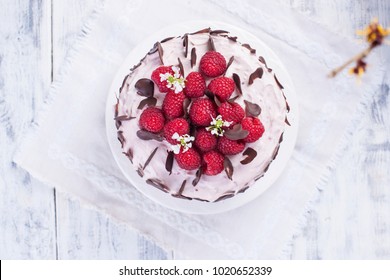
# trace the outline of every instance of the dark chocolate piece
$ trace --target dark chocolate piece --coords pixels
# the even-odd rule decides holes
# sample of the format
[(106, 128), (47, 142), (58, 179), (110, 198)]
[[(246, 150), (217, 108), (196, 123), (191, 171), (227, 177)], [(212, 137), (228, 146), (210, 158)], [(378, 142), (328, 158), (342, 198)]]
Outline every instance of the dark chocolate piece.
[(235, 42), (237, 42), (237, 37), (235, 36), (228, 36), (227, 38), (232, 41)]
[(231, 140), (238, 140), (243, 139), (248, 136), (249, 132), (249, 131), (242, 129), (242, 125), (240, 124), (235, 124), (232, 129), (227, 130), (224, 132), (224, 136)]
[(237, 92), (240, 94), (238, 95), (242, 95), (241, 83), (239, 75), (235, 73), (233, 73), (232, 77), (235, 83), (237, 90)]
[(283, 85), (280, 83), (275, 74), (274, 73), (274, 77), (276, 82), (280, 89), (284, 89)]
[(259, 56), (259, 58), (258, 58), (260, 62), (264, 64), (268, 72), (271, 72), (273, 70), (270, 68), (268, 68), (267, 64), (264, 58), (265, 57)]
[(144, 175), (144, 171), (141, 165), (140, 165), (137, 170), (138, 175), (141, 177), (145, 176)]
[(261, 107), (257, 104), (250, 102), (246, 100), (244, 100), (245, 106), (245, 111), (247, 116), (249, 116), (256, 117), (260, 115), (261, 111)]
[(148, 53), (148, 55), (150, 55), (156, 52), (157, 52), (158, 48), (158, 42), (156, 42), (152, 48)]
[(221, 105), (221, 103), (219, 99), (215, 94), (213, 99), (215, 103), (217, 106), (218, 107), (222, 106)]
[(122, 82), (122, 84), (120, 88), (119, 87), (119, 92), (121, 92), (124, 86), (126, 81), (129, 76), (129, 74), (125, 76)]
[(192, 198), (185, 196), (182, 194), (183, 192), (187, 181), (185, 179), (182, 183), (182, 184), (178, 192), (179, 193), (173, 194), (171, 195), (175, 197), (177, 198), (180, 198), (190, 200), (192, 200)]
[(288, 120), (287, 115), (285, 118), (285, 123), (289, 126), (291, 126), (290, 122)]
[(188, 45), (189, 43), (188, 38), (188, 34), (186, 33), (183, 38), (183, 45), (185, 49), (185, 50), (184, 54), (187, 59), (188, 49)]
[(123, 131), (117, 131), (117, 137), (120, 143), (121, 143), (121, 147), (123, 148), (125, 141), (125, 139), (123, 135)]
[(153, 179), (148, 179), (147, 178), (146, 183), (159, 189), (160, 190), (161, 190), (167, 193), (169, 192), (169, 190), (168, 186), (167, 186), (158, 179), (157, 179), (151, 178)]
[(143, 169), (145, 169), (152, 159), (156, 152), (158, 148), (157, 146), (152, 152), (146, 161), (143, 167)]
[(200, 180), (203, 173), (203, 168), (201, 167), (197, 170), (195, 179), (192, 181), (192, 185), (195, 186), (197, 185)]
[(160, 42), (158, 42), (157, 45), (158, 52), (160, 60), (162, 65), (164, 65), (163, 56), (164, 52), (162, 46)]
[(196, 49), (194, 46), (191, 51), (191, 68), (193, 68), (195, 66), (197, 58), (196, 53)]
[(210, 34), (214, 35), (212, 34), (227, 34), (230, 32), (223, 30), (211, 30), (210, 33)]
[(158, 100), (154, 97), (148, 97), (140, 101), (139, 106), (138, 105), (137, 109), (143, 109), (146, 105), (150, 107), (152, 107), (156, 105), (157, 101)]
[(178, 56), (178, 60), (181, 77), (182, 75), (184, 77), (185, 76), (184, 69), (183, 65), (179, 57)]
[(152, 80), (145, 78), (141, 78), (136, 82), (135, 86), (138, 95), (146, 97), (150, 97), (153, 96), (154, 92), (154, 84)]
[(229, 67), (230, 67), (234, 60), (234, 56), (232, 56), (229, 60), (227, 64), (227, 67), (223, 75), (225, 75)]
[(244, 193), (249, 187), (250, 186), (245, 186), (236, 193)]
[(261, 79), (263, 74), (263, 68), (260, 67), (258, 68), (250, 75), (249, 80), (249, 85), (253, 84), (254, 80), (257, 78)]
[(173, 39), (174, 38), (176, 37), (169, 37), (167, 38), (166, 38), (160, 41), (162, 42), (160, 43), (164, 43), (168, 41)]
[(257, 153), (253, 148), (249, 147), (243, 152), (244, 157), (245, 156), (247, 157), (239, 162), (244, 165), (249, 163), (253, 161), (252, 160), (257, 156)]
[(210, 36), (209, 39), (208, 43), (208, 47), (209, 51), (216, 51), (216, 50), (213, 39), (212, 40), (212, 36)]
[(132, 67), (130, 69), (131, 72), (138, 68), (140, 66), (141, 66), (143, 59), (141, 61), (136, 64)]
[(255, 54), (256, 52), (256, 50), (252, 48), (249, 44), (245, 43), (246, 44), (242, 44), (242, 46), (248, 49), (249, 51), (250, 49), (250, 53)]
[(183, 102), (183, 108), (184, 116), (182, 117), (186, 118), (188, 114), (188, 108), (191, 103), (191, 99), (187, 98), (185, 98)]
[(113, 119), (119, 121), (124, 121), (134, 119), (136, 118), (134, 117), (124, 115), (120, 116), (118, 116)]
[(133, 152), (131, 148), (127, 151), (129, 152), (123, 152), (123, 154), (127, 156), (131, 162), (132, 164), (133, 162)]
[(232, 197), (236, 194), (234, 192), (230, 192), (230, 193), (225, 194), (220, 197), (216, 200), (213, 202), (216, 202), (221, 201)]
[(168, 151), (167, 156), (166, 162), (165, 163), (165, 167), (166, 169), (169, 173), (171, 176), (172, 171), (174, 156), (174, 155), (173, 151)]
[(232, 180), (232, 178), (234, 170), (233, 166), (229, 158), (227, 157), (225, 157), (224, 160), (224, 169), (229, 179)]
[(164, 139), (163, 138), (161, 135), (157, 134), (144, 130), (138, 130), (137, 133), (136, 133), (139, 138), (143, 140), (155, 140), (160, 142)]

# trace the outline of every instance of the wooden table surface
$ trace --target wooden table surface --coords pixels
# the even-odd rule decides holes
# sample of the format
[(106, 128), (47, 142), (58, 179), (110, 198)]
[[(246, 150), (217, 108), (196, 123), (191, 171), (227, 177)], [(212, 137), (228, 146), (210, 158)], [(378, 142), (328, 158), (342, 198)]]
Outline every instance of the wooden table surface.
[[(42, 106), (49, 86), (61, 67), (61, 63), (77, 37), (83, 24), (100, 0), (20, 0), (14, 1), (0, 0), (0, 219), (0, 259), (165, 259), (180, 258), (175, 252), (163, 250), (132, 229), (115, 223), (111, 218), (94, 210), (85, 208), (76, 201), (36, 180), (11, 161), (17, 147), (16, 143), (23, 137), (22, 133), (34, 120)], [(344, 151), (344, 155), (332, 173), (331, 179), (313, 203), (312, 210), (306, 213), (307, 220), (299, 225), (289, 248), (288, 258), (295, 259), (390, 259), (390, 100), (389, 96), (390, 72), (389, 66), (381, 86), (374, 92), (362, 118), (355, 131), (351, 143)], [(351, 0), (291, 0), (287, 1), (277, 0), (342, 35), (352, 38), (356, 29), (360, 29), (376, 16), (385, 26), (390, 26), (390, 0), (355, 1)], [(384, 46), (377, 51), (382, 59), (390, 63), (390, 46)]]

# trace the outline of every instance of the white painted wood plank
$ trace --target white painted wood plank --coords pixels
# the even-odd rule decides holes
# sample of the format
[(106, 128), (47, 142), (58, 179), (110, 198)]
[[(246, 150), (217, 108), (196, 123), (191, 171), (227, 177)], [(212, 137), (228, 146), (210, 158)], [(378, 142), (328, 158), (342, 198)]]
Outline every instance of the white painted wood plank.
[[(338, 164), (327, 185), (314, 203), (313, 210), (307, 214), (307, 223), (294, 238), (290, 257), (294, 259), (390, 259), (390, 122), (389, 79), (383, 81), (381, 89), (376, 92), (372, 92), (372, 99), (365, 109), (365, 113), (354, 134), (350, 144), (346, 149), (344, 155)], [(390, 26), (390, 2), (381, 0), (373, 1), (322, 1), (292, 0), (289, 4), (294, 8), (304, 13), (308, 14), (319, 22), (328, 26), (337, 32), (345, 36), (352, 37), (356, 29), (362, 29), (373, 17), (378, 17), (385, 26)], [(383, 60), (387, 60), (387, 66), (390, 62), (390, 51), (385, 47), (378, 51)], [(355, 50), (350, 50), (352, 55)]]
[[(76, 201), (71, 200), (62, 194), (58, 192), (57, 199), (58, 258), (63, 259), (167, 259), (167, 253), (131, 229), (123, 225), (118, 224), (107, 216), (94, 210), (83, 207)], [(70, 1), (53, 1), (53, 65), (54, 73), (58, 73), (61, 67), (62, 62), (68, 51), (77, 39), (83, 25), (95, 7), (99, 0), (74, 0)]]
[(16, 149), (16, 144), (23, 136), (22, 132), (31, 124), (42, 105), (42, 101), (51, 81), (50, 30), (50, 1), (35, 1), (21, 0), (17, 2), (11, 1), (2, 1), (0, 12), (1, 23), (0, 28), (0, 214), (0, 259), (52, 259), (56, 257), (55, 244), (55, 218), (53, 190), (30, 177), (28, 173), (22, 170), (11, 162)]

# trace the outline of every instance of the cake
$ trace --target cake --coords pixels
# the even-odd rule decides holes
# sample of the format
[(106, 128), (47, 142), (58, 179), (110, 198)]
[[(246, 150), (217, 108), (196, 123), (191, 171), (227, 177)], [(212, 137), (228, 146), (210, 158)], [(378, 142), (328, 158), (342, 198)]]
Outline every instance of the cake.
[(283, 91), (283, 87), (273, 70), (268, 67), (265, 58), (248, 44), (240, 42), (238, 38), (223, 30), (213, 30), (207, 28), (199, 31), (164, 39), (156, 43), (140, 62), (132, 67), (119, 86), (114, 118), (117, 130), (117, 134), (124, 156), (128, 158), (136, 172), (146, 183), (144, 187), (155, 187), (178, 199), (192, 199), (210, 202), (217, 202), (234, 196), (247, 190), (266, 173), (271, 163), (277, 156), (286, 126), (290, 125), (287, 118), (289, 106)]

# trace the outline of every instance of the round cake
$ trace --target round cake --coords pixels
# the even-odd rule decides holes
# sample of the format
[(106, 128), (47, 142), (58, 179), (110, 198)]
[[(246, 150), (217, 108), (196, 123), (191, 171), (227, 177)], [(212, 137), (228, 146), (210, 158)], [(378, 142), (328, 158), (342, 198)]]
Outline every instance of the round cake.
[(288, 119), (289, 106), (283, 91), (283, 86), (278, 80), (273, 70), (268, 67), (265, 58), (261, 56), (248, 44), (241, 42), (227, 31), (207, 28), (199, 31), (158, 41), (139, 63), (130, 69), (129, 74), (125, 76), (117, 94), (117, 103), (115, 107), (115, 122), (118, 136), (124, 156), (128, 157), (137, 173), (146, 182), (148, 187), (155, 187), (177, 198), (216, 202), (236, 195), (245, 191), (266, 173), (270, 165), (277, 155), (286, 126), (290, 125)]

